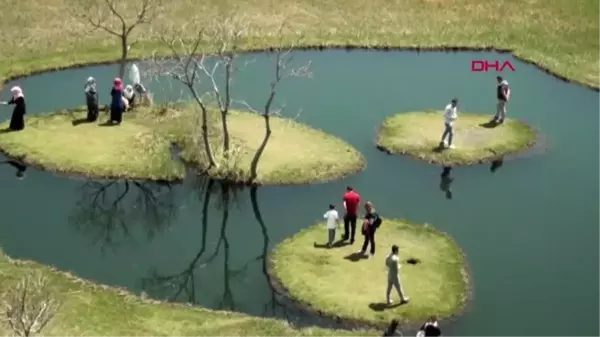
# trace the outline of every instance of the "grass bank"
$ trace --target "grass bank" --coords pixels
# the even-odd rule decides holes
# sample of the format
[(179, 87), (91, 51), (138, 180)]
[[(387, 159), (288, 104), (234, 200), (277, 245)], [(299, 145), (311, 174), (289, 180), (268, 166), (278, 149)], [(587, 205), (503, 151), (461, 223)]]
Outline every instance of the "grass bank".
[[(26, 127), (24, 131), (0, 133), (0, 149), (8, 155), (44, 169), (99, 178), (118, 178), (164, 180), (175, 180), (183, 177), (185, 173), (184, 165), (171, 155), (170, 144), (175, 143), (182, 148), (182, 158), (203, 168), (205, 163), (197, 119), (199, 115), (195, 110), (195, 105), (181, 105), (170, 107), (156, 106), (152, 108), (144, 107), (124, 115), (124, 122), (118, 126), (105, 126), (106, 116), (103, 112), (97, 123), (81, 123), (86, 113), (81, 109), (57, 112), (47, 115), (26, 117)], [(298, 184), (328, 181), (359, 171), (366, 165), (360, 153), (344, 141), (289, 119), (272, 117), (273, 134), (260, 162), (256, 182), (260, 184)], [(212, 170), (207, 173), (216, 178), (222, 178), (225, 173), (236, 169), (238, 179), (243, 180), (247, 178), (251, 159), (262, 139), (263, 122), (261, 117), (253, 113), (231, 111), (229, 118), (229, 128), (235, 153), (228, 162), (217, 170)], [(211, 112), (210, 117), (210, 138), (218, 158), (221, 138), (218, 112)], [(0, 125), (0, 130), (9, 126), (7, 121)], [(326, 158), (320, 153), (331, 153)]]
[(445, 165), (465, 165), (490, 161), (503, 156), (520, 152), (529, 148), (534, 145), (537, 138), (537, 132), (527, 125), (516, 120), (508, 119), (501, 125), (490, 124), (491, 116), (487, 114), (478, 114), (459, 112), (458, 118), (454, 125), (453, 149), (439, 149), (439, 145), (444, 128), (442, 112), (413, 112), (401, 113), (387, 117), (379, 128), (376, 144), (379, 149), (388, 153), (407, 155), (433, 163)]
[[(261, 336), (324, 336), (379, 335), (375, 332), (365, 330), (357, 331), (333, 330), (315, 327), (298, 329), (294, 329), (285, 322), (280, 320), (254, 317), (237, 313), (210, 310), (185, 305), (160, 302), (144, 299), (117, 288), (98, 285), (58, 270), (29, 261), (16, 261), (10, 259), (0, 251), (0, 302), (7, 297), (9, 289), (28, 273), (39, 272), (49, 280), (49, 291), (62, 305), (57, 314), (40, 333), (46, 336), (195, 336), (201, 335), (210, 336), (242, 336), (250, 334)], [(12, 331), (0, 320), (0, 335), (13, 335)]]
[[(460, 249), (452, 239), (427, 225), (412, 224), (402, 220), (385, 219), (376, 235), (377, 253), (374, 258), (360, 259), (355, 253), (362, 242), (362, 237), (353, 245), (337, 245), (331, 249), (320, 247), (326, 240), (327, 232), (324, 224), (318, 224), (304, 230), (279, 244), (270, 256), (271, 266), (270, 273), (289, 296), (311, 310), (325, 315), (373, 325), (384, 325), (395, 317), (409, 325), (420, 325), (429, 315), (437, 315), (442, 318), (453, 316), (461, 311), (466, 304), (470, 290), (466, 261)], [(410, 303), (397, 306), (387, 306), (384, 301), (387, 282), (387, 271), (384, 261), (393, 243), (400, 247), (401, 268), (400, 273), (404, 290), (411, 299)], [(394, 292), (393, 297), (398, 304), (398, 295)], [(408, 259), (414, 259), (415, 264), (408, 263)]]
[[(335, 1), (284, 0), (276, 2), (265, 0), (233, 0), (226, 3), (232, 7), (236, 6), (247, 15), (248, 29), (245, 38), (245, 49), (262, 49), (277, 42), (272, 32), (277, 30), (281, 17), (287, 17), (291, 29), (283, 42), (292, 44), (297, 38), (297, 32), (304, 32), (304, 45), (387, 47), (407, 47), (436, 48), (458, 46), (476, 49), (486, 47), (512, 50), (515, 55), (540, 65), (562, 76), (597, 88), (599, 84), (599, 9), (597, 0), (572, 1), (568, 0), (532, 0), (528, 1), (512, 0), (487, 1), (477, 0), (410, 0), (398, 1), (376, 0), (366, 2), (357, 0)], [(0, 51), (0, 76), (5, 78), (82, 63), (113, 60), (119, 57), (118, 40), (100, 30), (94, 31), (85, 23), (68, 14), (72, 2), (65, 0), (25, 0), (17, 4), (5, 0), (4, 6), (11, 9), (0, 15), (0, 41), (4, 47)], [(179, 21), (205, 20), (218, 14), (223, 6), (220, 0), (197, 1), (177, 0), (170, 3), (150, 26), (134, 31), (134, 38), (141, 42), (132, 47), (131, 57), (148, 56), (157, 46), (153, 32)]]

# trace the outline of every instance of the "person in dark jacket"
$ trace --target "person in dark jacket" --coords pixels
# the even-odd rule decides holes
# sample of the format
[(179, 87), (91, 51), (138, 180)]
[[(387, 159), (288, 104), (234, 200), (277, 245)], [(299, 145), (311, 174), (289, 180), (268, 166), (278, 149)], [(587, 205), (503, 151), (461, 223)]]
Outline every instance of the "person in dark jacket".
[(361, 249), (358, 253), (366, 257), (369, 257), (366, 254), (366, 250), (370, 243), (370, 255), (374, 257), (375, 251), (375, 233), (381, 224), (382, 220), (371, 202), (368, 200), (365, 204), (365, 209), (366, 213), (362, 227), (362, 233), (364, 236), (364, 241), (363, 245)]
[(398, 329), (398, 328), (400, 324), (399, 320), (395, 319), (393, 319), (390, 324), (386, 329), (384, 332), (383, 336), (403, 336), (402, 332)]
[(429, 318), (429, 320), (422, 325), (417, 334), (417, 337), (427, 337), (431, 336), (435, 337), (437, 336), (441, 336), (441, 329), (440, 329), (438, 324), (437, 319), (434, 315), (433, 316)]
[(6, 102), (2, 102), (2, 104), (10, 104), (15, 105), (11, 118), (9, 126), (9, 130), (16, 131), (23, 130), (25, 126), (24, 117), (26, 113), (26, 105), (23, 93), (21, 87), (16, 86), (11, 89), (12, 97), (10, 101)]
[(120, 78), (115, 78), (113, 87), (110, 92), (111, 96), (110, 113), (110, 121), (113, 123), (120, 124), (122, 121), (122, 115), (125, 108), (125, 99), (123, 95), (124, 93), (124, 89)]
[(89, 77), (86, 82), (85, 87), (84, 86), (87, 108), (87, 121), (92, 122), (96, 121), (98, 117), (99, 113), (99, 96), (97, 91), (96, 82), (93, 77)]

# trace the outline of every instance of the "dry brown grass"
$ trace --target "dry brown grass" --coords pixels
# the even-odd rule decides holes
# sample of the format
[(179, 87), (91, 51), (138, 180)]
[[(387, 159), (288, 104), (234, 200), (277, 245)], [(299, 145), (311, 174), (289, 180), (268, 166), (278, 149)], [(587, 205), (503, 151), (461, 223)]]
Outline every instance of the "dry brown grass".
[[(291, 43), (296, 40), (295, 32), (305, 34), (304, 43), (314, 45), (422, 46), (426, 47), (443, 46), (490, 46), (513, 49), (517, 55), (539, 63), (559, 74), (597, 87), (599, 82), (598, 3), (594, 0), (507, 0), (493, 1), (471, 0), (446, 0), (442, 1), (408, 0), (337, 1), (283, 0), (275, 2), (266, 0), (230, 1), (209, 0), (205, 1), (175, 0), (169, 3), (161, 15), (152, 25), (135, 30), (132, 36), (147, 43), (132, 47), (132, 56), (140, 56), (156, 49), (157, 44), (152, 42), (156, 32), (173, 23), (213, 17), (225, 8), (237, 7), (246, 16), (250, 26), (246, 36), (246, 48), (265, 47), (276, 40), (275, 33), (283, 17), (287, 18), (290, 31), (285, 40)], [(91, 32), (88, 27), (69, 15), (67, 8), (69, 0), (28, 0), (18, 1), (0, 0), (3, 10), (0, 14), (0, 42), (3, 47), (0, 51), (0, 75), (5, 77), (33, 71), (84, 62), (116, 59), (119, 55), (116, 39), (100, 31)]]

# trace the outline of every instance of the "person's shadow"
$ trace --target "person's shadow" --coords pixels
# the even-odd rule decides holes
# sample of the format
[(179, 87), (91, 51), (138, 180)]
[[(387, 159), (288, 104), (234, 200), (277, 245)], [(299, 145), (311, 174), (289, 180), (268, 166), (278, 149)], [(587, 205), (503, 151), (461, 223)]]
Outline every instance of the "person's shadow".
[(446, 199), (450, 200), (453, 198), (453, 194), (451, 190), (451, 186), (454, 179), (451, 177), (452, 167), (448, 166), (444, 166), (443, 169), (442, 173), (440, 175), (441, 178), (439, 187), (441, 191), (445, 193), (445, 195)]
[(25, 174), (28, 166), (20, 162), (13, 160), (7, 160), (0, 163), (5, 164), (7, 164), (13, 166), (16, 170), (16, 175), (15, 173), (16, 178), (20, 180), (25, 178)]
[(502, 168), (503, 162), (503, 158), (500, 158), (493, 161), (492, 162), (490, 167), (490, 171), (491, 173), (495, 173), (501, 166)]

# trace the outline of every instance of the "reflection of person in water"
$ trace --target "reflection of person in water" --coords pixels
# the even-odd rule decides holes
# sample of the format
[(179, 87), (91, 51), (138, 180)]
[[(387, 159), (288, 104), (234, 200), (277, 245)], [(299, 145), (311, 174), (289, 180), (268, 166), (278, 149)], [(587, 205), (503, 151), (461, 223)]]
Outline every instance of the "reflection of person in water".
[(24, 178), (27, 167), (27, 166), (22, 163), (19, 162), (14, 160), (9, 160), (2, 162), (4, 164), (8, 164), (12, 166), (17, 169), (16, 173), (16, 177), (20, 180)]
[(503, 164), (503, 158), (502, 158), (492, 161), (490, 168), (490, 171), (493, 173), (500, 168)]
[(0, 102), (3, 104), (15, 105), (9, 126), (9, 130), (16, 131), (23, 130), (25, 126), (24, 117), (26, 113), (26, 106), (24, 97), (21, 87), (16, 86), (11, 89), (12, 97), (10, 101), (6, 102)]
[(398, 328), (400, 323), (399, 320), (395, 319), (393, 319), (390, 324), (386, 329), (384, 332), (383, 336), (404, 336)]
[(452, 196), (451, 185), (454, 179), (450, 176), (452, 169), (452, 167), (448, 166), (444, 166), (441, 175), (441, 179), (439, 187), (444, 193), (445, 191), (445, 195), (448, 200), (452, 200)]

